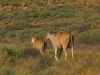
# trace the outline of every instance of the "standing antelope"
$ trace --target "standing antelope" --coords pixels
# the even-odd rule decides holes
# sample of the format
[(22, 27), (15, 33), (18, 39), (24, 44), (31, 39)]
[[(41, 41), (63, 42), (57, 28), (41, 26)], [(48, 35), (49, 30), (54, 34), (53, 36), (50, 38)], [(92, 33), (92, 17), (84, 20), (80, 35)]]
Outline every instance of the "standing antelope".
[(50, 39), (54, 47), (55, 51), (55, 56), (56, 60), (60, 61), (59, 60), (57, 57), (57, 50), (62, 48), (64, 50), (65, 56), (65, 61), (67, 57), (67, 50), (66, 49), (70, 47), (71, 47), (72, 57), (73, 58), (74, 57), (73, 52), (74, 39), (73, 35), (69, 32), (65, 33), (59, 33), (53, 34), (51, 33), (53, 29), (53, 27), (46, 35), (46, 40), (49, 39)]
[(35, 37), (32, 37), (32, 42), (33, 48), (38, 49), (43, 56), (44, 54), (44, 52), (47, 45), (46, 41), (42, 39), (38, 39), (35, 35)]

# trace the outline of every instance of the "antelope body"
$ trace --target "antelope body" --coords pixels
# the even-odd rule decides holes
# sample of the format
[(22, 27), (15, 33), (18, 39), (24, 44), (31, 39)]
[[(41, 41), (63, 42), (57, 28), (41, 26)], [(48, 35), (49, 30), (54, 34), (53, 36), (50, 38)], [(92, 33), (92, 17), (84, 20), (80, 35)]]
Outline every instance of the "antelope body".
[(44, 52), (47, 44), (45, 40), (41, 39), (39, 39), (36, 37), (32, 37), (32, 42), (33, 48), (38, 49), (43, 56), (44, 54)]
[(59, 33), (53, 34), (50, 32), (49, 31), (46, 35), (46, 39), (50, 39), (54, 47), (55, 51), (55, 56), (56, 60), (60, 61), (59, 60), (57, 57), (57, 50), (62, 48), (64, 50), (65, 56), (65, 61), (67, 57), (67, 50), (66, 49), (70, 47), (71, 47), (72, 57), (74, 57), (73, 54), (73, 47), (74, 43), (73, 36), (70, 32), (64, 33)]

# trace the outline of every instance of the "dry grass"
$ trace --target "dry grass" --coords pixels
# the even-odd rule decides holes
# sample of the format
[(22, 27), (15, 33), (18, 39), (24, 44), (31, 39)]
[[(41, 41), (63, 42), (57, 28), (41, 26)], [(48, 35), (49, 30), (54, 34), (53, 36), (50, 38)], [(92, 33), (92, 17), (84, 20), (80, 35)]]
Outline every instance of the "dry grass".
[[(54, 57), (54, 50), (52, 49), (46, 49), (45, 55), (44, 56), (40, 55), (40, 53), (38, 51), (27, 48), (23, 53), (23, 51), (21, 52), (22, 56), (17, 57), (9, 55), (8, 55), (7, 51), (5, 52), (2, 51), (2, 49), (1, 47), (0, 54), (0, 75), (20, 75), (18, 74), (23, 75), (62, 75), (60, 74), (65, 75), (99, 75), (100, 73), (100, 59), (99, 61), (100, 57), (100, 53), (99, 50), (90, 50), (92, 49), (88, 50), (89, 49), (85, 50), (74, 50), (74, 54), (75, 56), (72, 60), (71, 55), (71, 53), (68, 49), (68, 57), (66, 61), (64, 59), (64, 53), (62, 53), (59, 63)], [(15, 50), (13, 49), (16, 47), (12, 48), (12, 50)], [(8, 47), (6, 48), (10, 48), (12, 47)]]

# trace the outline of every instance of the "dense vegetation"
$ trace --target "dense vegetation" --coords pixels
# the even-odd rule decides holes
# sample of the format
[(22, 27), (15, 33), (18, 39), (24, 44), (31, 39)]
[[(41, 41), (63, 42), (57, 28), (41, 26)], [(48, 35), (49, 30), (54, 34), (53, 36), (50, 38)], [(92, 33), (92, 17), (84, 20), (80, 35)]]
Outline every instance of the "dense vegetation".
[[(9, 0), (0, 0), (0, 75), (99, 75), (100, 73), (100, 46), (99, 48), (100, 40), (100, 1), (98, 0)], [(40, 38), (45, 38), (45, 35), (51, 26), (55, 26), (56, 29), (54, 30), (55, 34), (57, 32), (62, 32), (62, 33), (66, 32), (70, 32), (74, 35), (75, 39), (75, 43), (74, 54), (75, 55), (74, 59), (71, 58), (71, 54), (69, 50), (68, 51), (68, 57), (67, 61), (64, 61), (64, 55), (63, 52), (59, 62), (56, 61), (54, 57), (54, 51), (52, 46), (50, 42), (48, 40), (48, 48), (47, 48), (44, 56), (40, 55), (39, 51), (36, 50), (32, 48), (31, 41), (31, 36), (36, 35)]]

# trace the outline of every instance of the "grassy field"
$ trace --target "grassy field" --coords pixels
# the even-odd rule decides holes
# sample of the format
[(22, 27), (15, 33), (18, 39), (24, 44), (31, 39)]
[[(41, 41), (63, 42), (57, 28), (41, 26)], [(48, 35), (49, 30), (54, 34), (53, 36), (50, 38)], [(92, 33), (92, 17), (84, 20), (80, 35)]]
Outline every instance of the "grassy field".
[[(98, 0), (10, 0), (12, 1), (7, 0), (4, 0), (0, 1), (0, 75), (99, 75), (100, 73), (100, 1)], [(72, 60), (70, 51), (68, 48), (68, 57), (66, 61), (64, 59), (64, 54), (63, 51), (59, 62), (54, 58), (54, 50), (50, 41), (48, 40), (47, 48), (44, 56), (41, 55), (38, 50), (33, 49), (31, 43), (31, 39), (33, 35), (37, 35), (40, 38), (45, 38), (46, 33), (47, 33), (51, 26), (55, 26), (55, 30), (53, 32), (55, 33), (60, 32), (64, 33), (66, 32), (70, 32), (75, 36), (74, 55), (75, 56)]]
[(100, 73), (100, 50), (93, 50), (89, 49), (87, 50), (83, 50), (77, 49), (79, 50), (74, 50), (74, 56), (76, 57), (72, 58), (71, 57), (71, 53), (69, 49), (68, 52), (68, 57), (66, 61), (64, 59), (64, 53), (62, 53), (59, 63), (54, 57), (54, 50), (52, 49), (46, 49), (45, 54), (44, 56), (40, 55), (39, 51), (35, 50), (31, 48), (26, 48), (22, 51), (17, 47), (14, 45), (6, 45), (6, 44), (4, 45), (0, 44), (1, 51), (0, 52), (0, 75), (99, 75)]

